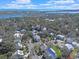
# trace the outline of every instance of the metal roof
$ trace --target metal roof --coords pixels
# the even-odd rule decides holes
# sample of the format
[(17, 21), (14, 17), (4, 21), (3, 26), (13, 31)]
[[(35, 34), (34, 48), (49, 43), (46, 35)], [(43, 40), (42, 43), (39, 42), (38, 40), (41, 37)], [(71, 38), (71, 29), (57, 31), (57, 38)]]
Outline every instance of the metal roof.
[(52, 48), (48, 48), (47, 51), (52, 58), (56, 58), (56, 54), (54, 50)]

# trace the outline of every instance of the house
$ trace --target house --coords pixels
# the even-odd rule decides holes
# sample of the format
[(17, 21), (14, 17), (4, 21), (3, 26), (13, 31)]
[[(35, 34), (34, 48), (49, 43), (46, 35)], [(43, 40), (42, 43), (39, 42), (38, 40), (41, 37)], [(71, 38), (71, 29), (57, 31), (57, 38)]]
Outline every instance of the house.
[(79, 43), (77, 43), (77, 47), (79, 50)]
[(52, 19), (46, 18), (48, 19), (44, 19), (50, 22), (56, 21), (54, 20), (56, 19)]
[(79, 48), (79, 43), (75, 42), (72, 42), (72, 45), (77, 48)]
[(47, 48), (45, 51), (45, 55), (46, 59), (58, 59), (56, 58), (60, 59), (62, 55), (62, 53), (60, 49), (56, 46), (52, 46), (51, 48)]
[(32, 33), (33, 36), (37, 34), (37, 31), (35, 30), (33, 30)]
[(56, 21), (53, 19), (48, 20), (51, 22)]
[(77, 44), (77, 42), (72, 42), (72, 45), (75, 47), (77, 47), (78, 42)]
[(40, 31), (41, 30), (41, 26), (39, 25), (35, 25), (37, 26), (32, 26), (32, 30), (35, 30)]
[(17, 43), (21, 43), (21, 40), (17, 39), (15, 40), (14, 41), (15, 45)]
[(48, 29), (45, 27), (41, 30), (46, 31)]
[(40, 37), (40, 36), (36, 34), (36, 35), (33, 36), (33, 38), (35, 42), (39, 42), (41, 38)]
[(12, 55), (11, 59), (24, 59), (24, 55), (23, 51), (19, 50), (18, 50)]
[(54, 36), (54, 33), (48, 33), (52, 36)]
[(79, 59), (79, 52), (78, 52), (75, 58), (75, 59)]
[(41, 37), (46, 37), (46, 32), (44, 31), (40, 31), (39, 34)]
[(1, 37), (0, 39), (0, 43), (2, 43), (3, 39)]
[(56, 58), (60, 59), (62, 55), (62, 53), (59, 47), (58, 46), (54, 46), (53, 44), (52, 48), (55, 52), (56, 54)]
[(47, 49), (47, 45), (46, 44), (42, 44), (40, 47), (42, 51), (45, 51)]
[(74, 51), (74, 48), (72, 44), (65, 44), (65, 46), (68, 50), (70, 53), (73, 49)]
[(44, 57), (46, 58), (44, 59), (56, 59), (56, 55), (55, 51), (51, 48), (47, 48), (45, 51)]
[(55, 39), (56, 40), (62, 40), (63, 41), (65, 37), (64, 35), (60, 35), (60, 34), (56, 36)]
[(57, 44), (59, 48), (63, 49), (65, 42), (60, 40), (57, 40)]
[(41, 26), (40, 25), (36, 25), (36, 26), (35, 30), (40, 31), (41, 30)]
[(30, 54), (30, 53), (31, 52), (27, 53), (24, 55), (24, 59), (27, 59)]
[(67, 44), (69, 43), (65, 44), (62, 50), (62, 56), (67, 59), (67, 58), (71, 58), (71, 56), (70, 56), (72, 53), (74, 49), (73, 45), (71, 44)]
[(22, 28), (21, 33), (25, 34), (23, 33), (26, 33), (26, 31), (27, 30), (23, 29)]
[(22, 49), (22, 47), (23, 47), (21, 43), (17, 43), (15, 44), (16, 50)]
[(16, 31), (16, 33), (14, 35), (15, 39), (22, 39), (23, 34), (20, 33), (20, 31)]
[(66, 43), (72, 44), (73, 40), (72, 38), (67, 38), (66, 41)]
[(66, 58), (68, 59), (72, 59), (74, 58), (70, 55)]

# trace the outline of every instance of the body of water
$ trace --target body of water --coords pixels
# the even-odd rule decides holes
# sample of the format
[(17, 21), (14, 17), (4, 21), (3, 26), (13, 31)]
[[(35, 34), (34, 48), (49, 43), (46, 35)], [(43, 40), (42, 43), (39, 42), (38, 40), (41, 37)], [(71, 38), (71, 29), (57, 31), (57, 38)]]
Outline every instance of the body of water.
[[(0, 13), (2, 11), (3, 12), (5, 11), (7, 12), (7, 11), (10, 11), (11, 12), (11, 11), (18, 11), (21, 14), (15, 13), (15, 14), (0, 14), (0, 18), (22, 17), (23, 16), (24, 17), (24, 16), (33, 16), (33, 14), (36, 14), (37, 17), (37, 14), (39, 14), (40, 13), (41, 14), (43, 11), (40, 13), (40, 11), (36, 11), (36, 12), (35, 11), (31, 11), (32, 13), (31, 14), (24, 13), (24, 12), (30, 12), (28, 10), (0, 10)], [(61, 12), (50, 12), (50, 11), (48, 11), (46, 12), (45, 10), (44, 13), (46, 13), (46, 14), (64, 14), (64, 13), (75, 14), (75, 13), (79, 13), (79, 11), (65, 11), (65, 12), (62, 12), (62, 11)], [(21, 13), (20, 12), (21, 12)], [(23, 13), (22, 13), (23, 12)]]

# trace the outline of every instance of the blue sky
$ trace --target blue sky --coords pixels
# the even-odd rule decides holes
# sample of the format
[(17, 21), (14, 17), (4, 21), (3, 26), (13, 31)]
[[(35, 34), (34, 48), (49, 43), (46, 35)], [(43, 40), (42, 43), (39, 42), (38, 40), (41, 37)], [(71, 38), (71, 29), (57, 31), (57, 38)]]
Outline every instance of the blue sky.
[(0, 9), (36, 9), (40, 10), (38, 9), (43, 10), (68, 10), (71, 9), (69, 10), (74, 9), (79, 9), (79, 0), (0, 0)]

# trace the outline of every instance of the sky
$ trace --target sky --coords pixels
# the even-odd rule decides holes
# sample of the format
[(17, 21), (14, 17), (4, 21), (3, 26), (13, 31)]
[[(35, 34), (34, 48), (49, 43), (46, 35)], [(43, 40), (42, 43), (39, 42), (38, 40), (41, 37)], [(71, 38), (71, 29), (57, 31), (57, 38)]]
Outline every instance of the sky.
[(45, 10), (72, 10), (79, 9), (79, 0), (0, 0), (0, 9), (32, 9)]

